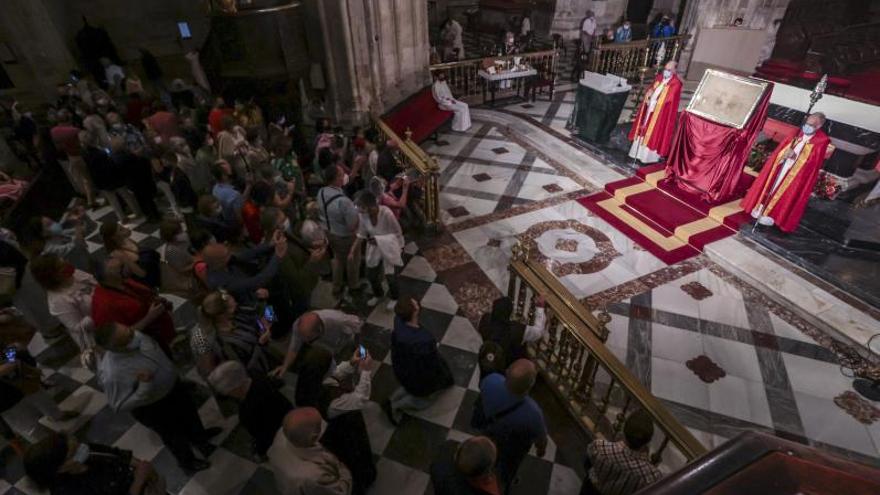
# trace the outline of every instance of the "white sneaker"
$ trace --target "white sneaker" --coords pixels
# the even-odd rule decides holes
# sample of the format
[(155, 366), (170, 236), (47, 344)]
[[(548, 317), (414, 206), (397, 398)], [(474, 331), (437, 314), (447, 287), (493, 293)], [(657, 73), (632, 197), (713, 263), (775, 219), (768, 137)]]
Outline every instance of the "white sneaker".
[(374, 296), (367, 301), (367, 306), (372, 307), (376, 305), (379, 302), (379, 298), (378, 298)]
[(386, 309), (390, 310), (388, 311), (393, 311), (397, 303), (397, 300), (395, 299), (389, 299), (388, 303), (386, 305)]

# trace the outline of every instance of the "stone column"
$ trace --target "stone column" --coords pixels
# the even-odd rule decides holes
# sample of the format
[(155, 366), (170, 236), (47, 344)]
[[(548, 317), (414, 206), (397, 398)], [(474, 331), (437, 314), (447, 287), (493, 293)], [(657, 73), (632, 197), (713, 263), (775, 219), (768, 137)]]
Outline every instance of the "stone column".
[(45, 5), (43, 0), (5, 0), (0, 18), (0, 38), (11, 46), (18, 58), (18, 63), (4, 66), (17, 90), (39, 99), (50, 100), (55, 98), (55, 86), (65, 80), (69, 71), (76, 67), (76, 62), (54, 23)]
[(429, 84), (429, 39), (427, 6), (425, 0), (367, 0), (360, 2), (341, 0), (306, 0), (306, 20), (313, 60), (322, 65), (328, 88), (326, 109), (334, 121), (349, 125), (366, 123), (371, 113), (381, 114), (407, 97)]

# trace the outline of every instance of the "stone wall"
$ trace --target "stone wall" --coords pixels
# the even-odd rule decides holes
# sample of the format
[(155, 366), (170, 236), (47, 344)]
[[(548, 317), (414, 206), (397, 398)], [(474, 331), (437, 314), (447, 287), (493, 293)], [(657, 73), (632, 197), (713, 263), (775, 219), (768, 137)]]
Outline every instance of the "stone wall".
[(699, 28), (730, 26), (736, 18), (743, 18), (743, 28), (759, 30), (763, 31), (766, 39), (761, 49), (760, 61), (766, 60), (772, 52), (778, 23), (773, 22), (783, 18), (790, 0), (705, 0), (695, 1), (691, 0), (687, 5), (681, 24), (682, 31), (690, 33), (693, 37), (690, 44), (683, 53), (681, 66), (684, 70), (687, 66), (693, 49), (699, 41)]

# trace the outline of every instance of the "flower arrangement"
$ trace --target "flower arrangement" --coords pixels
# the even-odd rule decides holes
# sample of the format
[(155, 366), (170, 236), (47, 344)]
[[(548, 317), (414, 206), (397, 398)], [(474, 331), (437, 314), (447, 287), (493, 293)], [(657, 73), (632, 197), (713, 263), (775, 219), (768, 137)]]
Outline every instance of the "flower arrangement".
[(833, 175), (829, 174), (824, 171), (820, 171), (818, 179), (814, 187), (813, 192), (817, 197), (830, 200), (834, 199), (841, 190), (841, 186)]
[(757, 172), (761, 170), (768, 157), (775, 149), (778, 143), (772, 140), (766, 140), (755, 145), (750, 152), (747, 162), (747, 166)]

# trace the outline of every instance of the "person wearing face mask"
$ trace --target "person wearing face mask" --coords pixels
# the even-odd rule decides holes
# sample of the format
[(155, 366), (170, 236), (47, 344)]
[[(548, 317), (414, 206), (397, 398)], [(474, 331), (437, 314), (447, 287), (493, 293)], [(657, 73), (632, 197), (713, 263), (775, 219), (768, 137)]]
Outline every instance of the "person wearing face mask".
[(320, 442), (326, 428), (326, 424), (317, 409), (310, 407), (300, 407), (290, 412), (285, 416), (282, 428), (277, 433), (268, 454), (279, 492), (283, 494), (348, 495), (352, 494), (353, 476), (347, 466), (323, 446)]
[(346, 196), (343, 190), (345, 183), (345, 174), (342, 168), (337, 166), (331, 166), (324, 170), (324, 182), (326, 186), (320, 189), (316, 197), (321, 213), (321, 217), (327, 229), (329, 242), (333, 257), (332, 265), (333, 281), (333, 296), (342, 297), (344, 290), (343, 282), (346, 278), (350, 298), (359, 295), (361, 290), (359, 282), (360, 256), (360, 251), (353, 252), (352, 247), (354, 243), (358, 225), (358, 214), (357, 209), (351, 199)]
[(682, 83), (676, 73), (677, 63), (672, 60), (665, 64), (664, 69), (647, 89), (644, 97), (638, 109), (628, 137), (632, 142), (629, 156), (646, 164), (655, 163), (668, 156), (675, 128), (682, 88)]
[(632, 36), (631, 23), (627, 20), (615, 31), (614, 42), (627, 42), (632, 41)]
[[(153, 339), (140, 331), (145, 327), (140, 323), (132, 326), (115, 323), (108, 323), (95, 330), (95, 342), (105, 351), (98, 366), (97, 377), (107, 397), (109, 406), (116, 412), (130, 412), (138, 422), (157, 433), (183, 470), (191, 473), (211, 467), (208, 461), (196, 458), (191, 447), (195, 445), (204, 456), (210, 455), (214, 448), (207, 442), (223, 430), (218, 427), (205, 429), (191, 395), (182, 384), (174, 365)], [(159, 312), (165, 309), (154, 305), (151, 311)]]
[(92, 318), (96, 327), (112, 322), (116, 322), (128, 325), (139, 325), (143, 332), (156, 340), (167, 356), (172, 357), (171, 345), (176, 333), (168, 301), (159, 297), (157, 293), (148, 287), (130, 278), (123, 263), (117, 259), (107, 258), (96, 272), (99, 284), (95, 289), (92, 298)]
[(32, 445), (26, 451), (23, 461), (25, 473), (40, 489), (55, 495), (72, 495), (76, 494), (107, 495), (141, 494), (146, 493), (164, 493), (166, 484), (164, 480), (156, 471), (151, 463), (133, 457), (132, 452), (103, 445), (81, 442), (71, 436), (61, 433), (51, 432), (47, 437)]
[(823, 113), (817, 112), (808, 116), (799, 133), (793, 137), (780, 142), (775, 151), (769, 155), (758, 177), (750, 188), (741, 204), (744, 210), (750, 213), (761, 225), (768, 226), (775, 225), (784, 232), (793, 232), (797, 227), (805, 209), (820, 171), (827, 157), (830, 141), (828, 135), (821, 129), (827, 119)]

